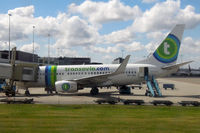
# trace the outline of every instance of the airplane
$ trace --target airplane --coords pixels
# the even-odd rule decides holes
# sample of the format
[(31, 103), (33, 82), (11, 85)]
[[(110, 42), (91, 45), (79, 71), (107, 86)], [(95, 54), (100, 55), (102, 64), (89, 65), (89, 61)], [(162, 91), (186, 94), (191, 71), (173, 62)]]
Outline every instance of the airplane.
[(178, 57), (179, 51), (181, 45), (181, 41), (184, 30), (185, 24), (177, 24), (158, 47), (151, 55), (144, 60), (138, 62), (133, 64), (128, 64), (129, 59), (130, 55), (127, 56), (121, 64), (112, 64), (90, 65), (57, 65), (39, 66), (38, 73), (38, 78), (36, 82), (26, 82), (22, 84), (26, 89), (25, 94), (30, 94), (27, 88), (34, 87), (44, 87), (48, 90), (55, 89), (59, 93), (73, 93), (78, 91), (87, 87), (91, 88), (90, 94), (97, 95), (99, 91), (98, 87), (103, 87), (116, 86), (122, 89), (127, 87), (127, 86), (132, 84), (136, 84), (146, 81), (145, 77), (149, 77), (154, 76), (155, 78), (162, 77), (169, 75), (177, 71), (179, 67), (189, 63), (192, 61), (177, 64), (176, 62)]

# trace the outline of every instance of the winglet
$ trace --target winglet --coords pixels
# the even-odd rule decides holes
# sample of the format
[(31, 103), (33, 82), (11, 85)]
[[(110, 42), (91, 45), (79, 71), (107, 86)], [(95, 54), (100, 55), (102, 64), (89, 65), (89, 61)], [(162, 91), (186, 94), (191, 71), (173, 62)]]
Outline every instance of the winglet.
[(123, 62), (122, 62), (115, 72), (111, 74), (117, 75), (115, 74), (118, 74), (123, 73), (125, 70), (129, 60), (130, 56), (131, 55), (127, 55)]

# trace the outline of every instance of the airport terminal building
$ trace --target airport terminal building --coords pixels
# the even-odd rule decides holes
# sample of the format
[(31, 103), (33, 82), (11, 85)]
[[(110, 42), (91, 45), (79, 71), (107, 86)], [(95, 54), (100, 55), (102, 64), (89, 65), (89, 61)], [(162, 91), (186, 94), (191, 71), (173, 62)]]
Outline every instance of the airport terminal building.
[[(78, 65), (87, 64), (91, 64), (91, 59), (87, 57), (50, 57), (48, 60), (48, 57), (40, 57), (36, 54), (34, 54), (26, 52), (20, 51), (16, 51), (16, 63), (19, 62), (31, 63), (35, 63), (41, 65), (49, 65), (47, 64), (54, 65)], [(9, 59), (9, 51), (7, 50), (3, 50), (5, 51), (0, 51), (0, 63), (7, 63), (9, 62), (8, 57)], [(12, 57), (12, 53), (10, 50), (10, 58)]]
[(86, 57), (50, 57), (48, 62), (48, 58), (46, 57), (41, 57), (38, 59), (38, 63), (41, 65), (47, 64), (56, 65), (78, 65), (87, 64), (91, 64), (91, 59)]
[[(37, 63), (38, 61), (39, 56), (37, 54), (33, 54), (26, 52), (20, 51), (16, 51), (16, 61), (27, 62), (32, 62)], [(3, 50), (5, 51), (0, 51), (0, 62), (2, 63), (6, 63), (10, 62), (8, 61), (9, 55), (9, 51), (7, 50)], [(12, 51), (10, 51), (10, 59), (12, 56)], [(33, 60), (34, 58), (34, 62)]]

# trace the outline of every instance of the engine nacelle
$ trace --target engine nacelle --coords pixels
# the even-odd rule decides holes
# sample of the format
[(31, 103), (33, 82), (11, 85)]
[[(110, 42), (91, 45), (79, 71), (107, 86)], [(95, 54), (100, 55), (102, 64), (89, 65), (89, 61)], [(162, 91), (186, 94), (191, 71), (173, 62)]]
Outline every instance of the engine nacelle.
[(77, 92), (78, 91), (77, 87), (77, 83), (72, 81), (58, 81), (55, 83), (56, 91), (59, 92)]

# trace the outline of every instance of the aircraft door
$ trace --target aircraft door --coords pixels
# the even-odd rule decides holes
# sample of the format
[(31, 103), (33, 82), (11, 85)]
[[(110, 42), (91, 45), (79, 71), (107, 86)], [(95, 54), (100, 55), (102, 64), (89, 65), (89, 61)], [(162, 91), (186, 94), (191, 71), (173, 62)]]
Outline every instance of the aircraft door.
[(147, 76), (148, 78), (149, 75), (149, 71), (148, 67), (144, 67), (144, 77)]
[(149, 75), (149, 71), (148, 67), (140, 67), (139, 70), (139, 77), (144, 78), (144, 77)]

